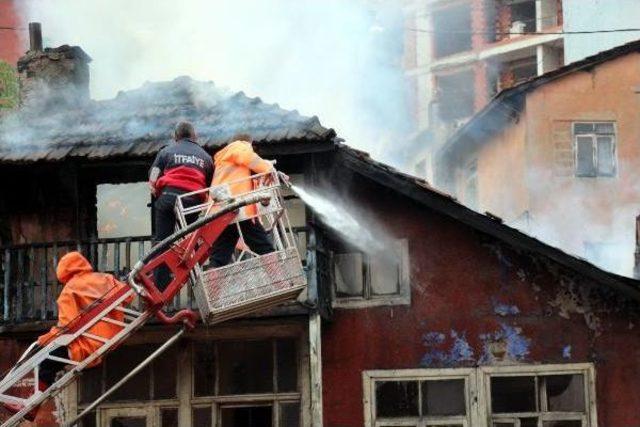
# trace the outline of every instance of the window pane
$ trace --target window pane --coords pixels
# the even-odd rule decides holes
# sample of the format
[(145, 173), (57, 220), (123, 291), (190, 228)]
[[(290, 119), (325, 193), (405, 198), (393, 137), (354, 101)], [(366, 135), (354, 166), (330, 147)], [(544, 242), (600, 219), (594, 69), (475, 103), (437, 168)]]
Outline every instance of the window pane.
[(610, 176), (614, 174), (615, 170), (615, 164), (614, 149), (613, 138), (609, 137), (597, 137), (597, 156), (598, 174), (601, 175)]
[(465, 394), (465, 383), (463, 379), (458, 380), (426, 381), (422, 383), (422, 395), (423, 415), (433, 416), (456, 415), (466, 415)]
[(280, 406), (280, 414), (279, 427), (300, 427), (300, 404), (296, 402), (293, 403), (282, 403)]
[(273, 353), (271, 341), (244, 341), (242, 342), (220, 342), (218, 345), (220, 369), (220, 395), (273, 392)]
[(166, 351), (155, 360), (152, 362), (154, 389), (153, 399), (169, 399), (177, 397), (177, 372), (176, 368), (177, 364), (177, 351), (175, 346)]
[(578, 420), (568, 420), (566, 421), (556, 420), (554, 421), (544, 421), (543, 423), (543, 427), (582, 427), (582, 422)]
[[(138, 345), (134, 346), (125, 346), (118, 349), (109, 355), (106, 362), (106, 389), (108, 389), (126, 375), (136, 366), (151, 354), (155, 347), (148, 345)], [(151, 368), (148, 366), (124, 384), (109, 397), (106, 401), (133, 400), (150, 400), (150, 384)]]
[(516, 423), (512, 422), (495, 422), (491, 425), (494, 427), (514, 427)]
[(399, 283), (400, 267), (399, 251), (395, 250), (390, 251), (379, 255), (373, 255), (369, 257), (369, 266), (371, 285), (371, 293), (374, 295), (391, 295), (399, 293)]
[(211, 407), (206, 407), (202, 408), (193, 408), (192, 413), (192, 427), (211, 427), (212, 421), (212, 411)]
[(297, 362), (296, 341), (292, 339), (286, 340), (278, 340), (276, 344), (277, 346), (277, 365), (278, 373), (277, 386), (278, 392), (290, 392), (297, 391)]
[(492, 412), (497, 413), (536, 412), (536, 390), (534, 377), (491, 377), (491, 390)]
[(612, 123), (598, 123), (596, 124), (595, 125), (595, 133), (600, 134), (614, 134), (614, 124)]
[(215, 346), (213, 342), (198, 342), (194, 344), (194, 392), (195, 396), (211, 396), (215, 395)]
[(111, 419), (110, 423), (110, 427), (146, 427), (146, 417), (118, 417)]
[(377, 417), (390, 417), (419, 416), (418, 405), (418, 383), (415, 381), (382, 381), (376, 383), (375, 389), (376, 395), (376, 411)]
[(538, 425), (538, 419), (536, 418), (523, 418), (521, 419), (520, 420), (520, 427), (537, 427)]
[(99, 366), (83, 371), (83, 374), (79, 378), (79, 393), (80, 395), (79, 400), (80, 404), (89, 404), (98, 398), (101, 394), (102, 374), (103, 365), (99, 365)]
[(595, 176), (595, 171), (593, 147), (593, 138), (583, 136), (581, 137), (577, 137), (577, 157), (576, 174), (579, 176)]
[(575, 123), (574, 128), (575, 135), (576, 134), (586, 134), (593, 133), (594, 131), (594, 127), (593, 123)]
[(221, 413), (221, 427), (272, 427), (272, 406), (259, 406), (257, 407), (244, 407), (222, 408)]
[(548, 410), (554, 412), (585, 412), (584, 384), (582, 375), (556, 375), (544, 377), (546, 385), (548, 404)]
[(97, 426), (96, 415), (95, 411), (92, 411), (82, 418), (79, 423), (79, 427), (95, 427)]
[(162, 408), (160, 411), (161, 427), (173, 427), (178, 426), (178, 408)]
[(337, 296), (363, 296), (363, 259), (362, 254), (356, 253), (349, 253), (347, 254), (338, 254), (334, 255), (334, 268), (336, 287)]

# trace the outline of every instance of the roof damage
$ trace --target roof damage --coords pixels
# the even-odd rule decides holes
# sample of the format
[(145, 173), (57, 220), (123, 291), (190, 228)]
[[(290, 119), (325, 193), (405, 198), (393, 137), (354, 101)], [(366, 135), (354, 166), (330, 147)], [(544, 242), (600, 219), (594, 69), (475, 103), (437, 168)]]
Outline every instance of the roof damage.
[(208, 149), (226, 142), (237, 133), (250, 133), (257, 143), (302, 142), (326, 142), (335, 139), (335, 131), (322, 126), (317, 117), (305, 117), (294, 111), (284, 110), (277, 105), (264, 103), (260, 98), (250, 98), (242, 92), (233, 93), (217, 87), (211, 82), (199, 82), (187, 77), (181, 77), (169, 82), (147, 83), (139, 89), (119, 93), (114, 99), (101, 101), (89, 101), (81, 107), (49, 111), (45, 114), (39, 114), (38, 110), (24, 109), (5, 116), (0, 123), (0, 162), (58, 161), (67, 158), (102, 159), (119, 156), (147, 157), (153, 155), (171, 140), (173, 127), (178, 121), (185, 120), (197, 123), (200, 142)]

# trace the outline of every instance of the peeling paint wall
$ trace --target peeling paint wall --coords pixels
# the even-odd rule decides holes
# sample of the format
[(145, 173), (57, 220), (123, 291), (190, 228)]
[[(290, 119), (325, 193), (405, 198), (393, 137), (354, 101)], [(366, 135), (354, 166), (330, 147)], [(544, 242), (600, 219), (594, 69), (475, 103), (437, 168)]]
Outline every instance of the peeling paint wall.
[(519, 252), (446, 217), (439, 215), (370, 184), (357, 180), (353, 184), (356, 198), (378, 212), (380, 220), (397, 236), (409, 239), (412, 291), (411, 306), (392, 306), (349, 310), (337, 309), (333, 320), (323, 326), (323, 374), (325, 426), (363, 426), (362, 372), (366, 370), (457, 367), (524, 364), (593, 362), (596, 366), (598, 419), (602, 426), (640, 425), (640, 395), (636, 392), (640, 379), (640, 333), (637, 328), (640, 306), (602, 284), (591, 282), (584, 277), (533, 254)]

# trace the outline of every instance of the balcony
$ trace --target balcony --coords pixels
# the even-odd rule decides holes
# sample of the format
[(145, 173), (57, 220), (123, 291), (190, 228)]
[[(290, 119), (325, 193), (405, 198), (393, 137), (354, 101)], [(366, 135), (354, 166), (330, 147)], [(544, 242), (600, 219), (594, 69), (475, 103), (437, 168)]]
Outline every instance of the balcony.
[[(5, 326), (58, 320), (56, 300), (63, 287), (57, 280), (55, 270), (59, 259), (68, 252), (76, 250), (80, 252), (91, 262), (95, 270), (113, 274), (119, 278), (124, 278), (131, 268), (152, 246), (152, 236), (134, 236), (122, 238), (110, 238), (76, 241), (62, 241), (0, 246), (0, 324)], [(185, 287), (176, 297), (168, 309), (172, 311), (187, 307), (195, 309), (196, 305), (190, 287)], [(306, 246), (308, 231), (306, 227), (294, 227), (293, 230), (303, 257)]]

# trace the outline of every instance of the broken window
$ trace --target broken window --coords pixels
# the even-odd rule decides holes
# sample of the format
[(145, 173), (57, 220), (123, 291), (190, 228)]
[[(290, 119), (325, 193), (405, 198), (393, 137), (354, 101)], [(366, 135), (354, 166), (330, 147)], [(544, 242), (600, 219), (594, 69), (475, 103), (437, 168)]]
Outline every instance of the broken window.
[(440, 426), (475, 426), (475, 421), (488, 417), (488, 427), (596, 427), (596, 408), (592, 393), (594, 389), (593, 366), (587, 364), (563, 365), (510, 366), (470, 368), (438, 369), (423, 369), (364, 371), (365, 426), (370, 427), (411, 425), (419, 427)]
[(409, 291), (408, 274), (407, 270), (408, 260), (406, 241), (402, 240), (390, 245), (388, 249), (382, 253), (368, 254), (361, 252), (333, 253), (333, 277), (335, 301), (337, 306), (359, 305), (363, 302), (377, 304), (408, 303)]
[(101, 184), (96, 187), (98, 238), (108, 238), (142, 236), (147, 236), (151, 234), (151, 211), (148, 205), (150, 198), (148, 185), (146, 182), (118, 184)]
[(434, 43), (434, 58), (440, 58), (454, 54), (471, 50), (472, 46), (472, 41), (471, 34), (469, 30), (472, 26), (471, 21), (471, 7), (469, 3), (457, 5), (448, 6), (434, 12), (433, 15)]
[(594, 123), (574, 123), (573, 127), (573, 131), (575, 143), (576, 177), (608, 177), (615, 176), (616, 172), (616, 139), (614, 122), (596, 122)]
[(469, 378), (458, 374), (456, 378), (438, 379), (437, 375), (413, 376), (409, 374), (403, 379), (402, 371), (398, 371), (400, 378), (386, 377), (384, 371), (376, 371), (380, 373), (380, 378), (370, 377), (366, 389), (366, 393), (371, 393), (375, 398), (375, 404), (370, 408), (372, 418), (376, 421), (366, 425), (385, 426), (414, 425), (421, 426), (443, 425), (450, 426), (459, 426), (470, 425), (470, 415), (467, 410), (468, 399), (466, 385)]
[[(299, 339), (292, 336), (279, 338), (261, 338), (240, 340), (194, 341), (191, 345), (183, 342), (170, 348), (102, 404), (97, 411), (82, 423), (87, 426), (142, 425), (176, 426), (183, 423), (179, 418), (190, 418), (189, 426), (208, 427), (221, 426), (261, 426), (300, 427), (303, 408), (300, 404), (303, 383), (299, 370), (306, 366), (298, 349)], [(79, 410), (83, 409), (158, 347), (160, 343), (125, 346), (109, 355), (100, 367), (86, 371), (79, 381)], [(178, 406), (190, 408), (187, 414), (178, 411)], [(191, 384), (190, 388), (177, 385)]]
[(470, 69), (450, 74), (444, 74), (436, 76), (436, 97), (438, 105), (438, 114), (440, 119), (445, 122), (449, 122), (464, 119), (470, 117), (474, 112), (475, 94), (473, 80), (474, 82), (474, 71)]
[[(527, 425), (538, 426), (539, 419), (543, 421), (543, 425), (556, 426), (582, 426), (586, 406), (584, 388), (584, 374), (578, 374), (566, 375), (565, 374), (542, 376), (533, 375), (519, 376), (492, 376), (490, 382), (491, 413), (494, 424), (517, 425), (523, 426)], [(553, 420), (545, 423), (545, 419)], [(536, 414), (535, 418), (532, 414)]]

